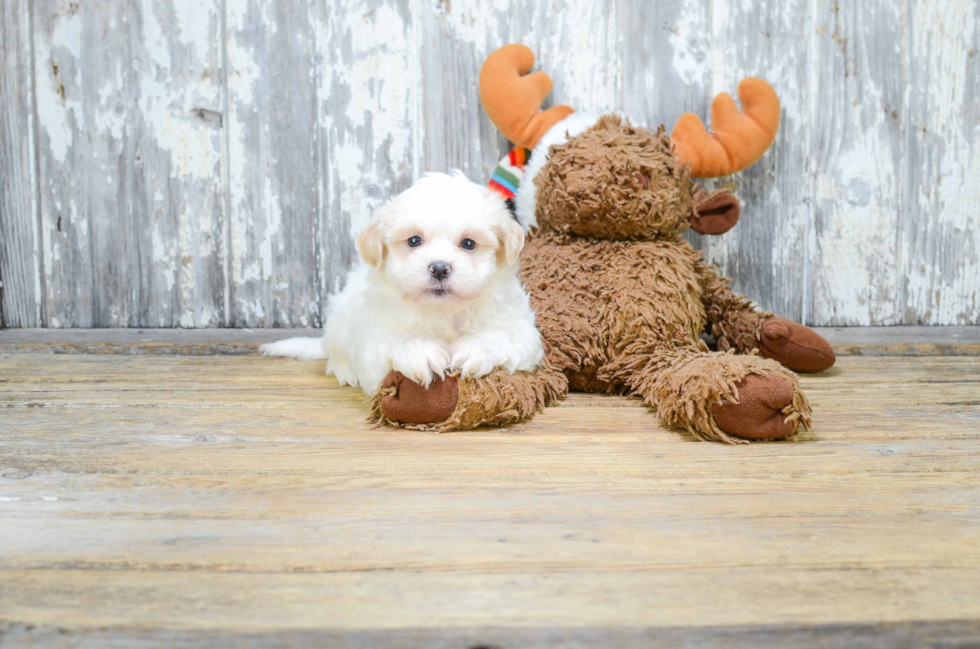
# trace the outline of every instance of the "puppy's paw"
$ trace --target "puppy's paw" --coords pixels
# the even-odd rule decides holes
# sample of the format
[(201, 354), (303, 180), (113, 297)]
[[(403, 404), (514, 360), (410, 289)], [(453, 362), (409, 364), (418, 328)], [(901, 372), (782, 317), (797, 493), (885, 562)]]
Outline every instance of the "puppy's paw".
[(475, 336), (464, 336), (454, 341), (450, 347), (450, 360), (449, 367), (453, 370), (461, 370), (461, 378), (479, 378), (489, 373), (496, 365), (496, 352), (488, 342)]
[(443, 341), (421, 338), (408, 341), (397, 349), (392, 357), (393, 369), (401, 373), (406, 377), (427, 388), (435, 377), (442, 377), (446, 372), (450, 359), (449, 350)]

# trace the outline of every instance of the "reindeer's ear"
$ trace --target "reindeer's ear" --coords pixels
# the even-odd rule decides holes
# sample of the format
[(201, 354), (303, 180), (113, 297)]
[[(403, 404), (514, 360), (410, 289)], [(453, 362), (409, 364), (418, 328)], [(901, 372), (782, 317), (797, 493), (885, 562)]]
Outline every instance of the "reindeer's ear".
[(692, 229), (702, 234), (717, 235), (727, 232), (737, 223), (740, 215), (740, 204), (737, 198), (727, 190), (720, 190), (711, 194), (695, 205), (690, 216), (690, 222)]
[(376, 213), (370, 222), (358, 235), (356, 241), (356, 245), (359, 253), (366, 263), (372, 268), (378, 269), (382, 264), (384, 259), (385, 251), (383, 220), (380, 214)]
[(494, 228), (494, 232), (500, 242), (500, 248), (498, 252), (498, 259), (502, 257), (506, 264), (510, 265), (516, 263), (524, 246), (525, 236), (523, 228), (513, 219), (507, 218), (499, 225)]

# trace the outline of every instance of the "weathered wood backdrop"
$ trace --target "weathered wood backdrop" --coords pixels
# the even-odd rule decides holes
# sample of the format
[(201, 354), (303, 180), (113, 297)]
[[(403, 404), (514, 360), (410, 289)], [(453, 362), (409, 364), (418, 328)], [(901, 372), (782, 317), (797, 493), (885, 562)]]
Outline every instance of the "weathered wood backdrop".
[(670, 123), (685, 109), (705, 115), (712, 96), (751, 74), (769, 78), (783, 100), (783, 122), (776, 144), (758, 165), (732, 179), (744, 204), (743, 221), (723, 238), (697, 240), (743, 291), (769, 309), (818, 325), (980, 324), (980, 3), (972, 0), (319, 0), (0, 0), (3, 62), (0, 71), (0, 271), (3, 325), (10, 326), (258, 327), (320, 325), (325, 295), (341, 283), (355, 257), (351, 237), (378, 203), (427, 169), (459, 168), (483, 180), (507, 146), (483, 114), (477, 97), (476, 73), (487, 52), (509, 41), (528, 43), (556, 82), (552, 98), (591, 112), (618, 108), (643, 124)]

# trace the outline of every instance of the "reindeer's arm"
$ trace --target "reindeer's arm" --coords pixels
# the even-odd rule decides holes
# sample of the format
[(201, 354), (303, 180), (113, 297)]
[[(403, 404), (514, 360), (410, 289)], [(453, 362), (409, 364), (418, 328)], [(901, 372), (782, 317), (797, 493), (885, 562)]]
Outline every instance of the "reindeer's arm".
[(760, 335), (763, 322), (774, 315), (770, 312), (758, 310), (749, 299), (734, 293), (731, 289), (731, 279), (719, 275), (717, 267), (702, 262), (698, 268), (702, 289), (702, 300), (708, 320), (708, 332), (715, 337), (719, 351), (733, 349), (738, 353), (749, 353), (754, 349), (760, 349)]
[(828, 369), (835, 363), (836, 357), (831, 345), (817, 333), (805, 326), (759, 309), (749, 300), (732, 292), (729, 279), (719, 275), (716, 267), (702, 263), (698, 268), (701, 279), (702, 299), (708, 321), (708, 330), (716, 339), (719, 352), (734, 349), (736, 353), (745, 354), (757, 349), (762, 356), (778, 361), (784, 366), (797, 372), (818, 372)]

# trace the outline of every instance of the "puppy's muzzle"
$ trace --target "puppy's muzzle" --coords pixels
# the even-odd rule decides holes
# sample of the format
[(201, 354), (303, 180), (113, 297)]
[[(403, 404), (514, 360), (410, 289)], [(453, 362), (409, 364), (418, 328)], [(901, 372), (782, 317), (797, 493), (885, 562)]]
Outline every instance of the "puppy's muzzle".
[(432, 277), (438, 281), (446, 280), (452, 271), (452, 267), (444, 262), (437, 261), (430, 264), (428, 268)]

